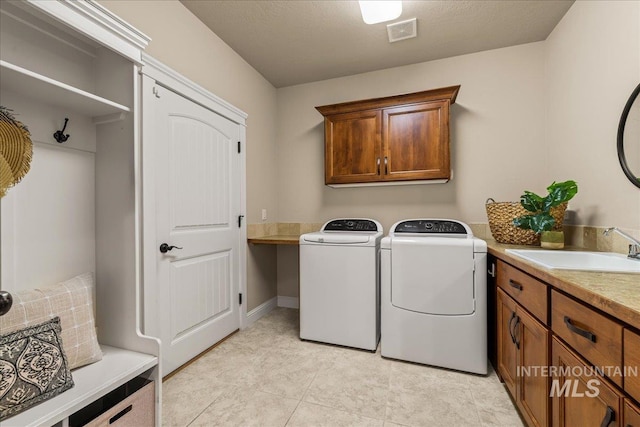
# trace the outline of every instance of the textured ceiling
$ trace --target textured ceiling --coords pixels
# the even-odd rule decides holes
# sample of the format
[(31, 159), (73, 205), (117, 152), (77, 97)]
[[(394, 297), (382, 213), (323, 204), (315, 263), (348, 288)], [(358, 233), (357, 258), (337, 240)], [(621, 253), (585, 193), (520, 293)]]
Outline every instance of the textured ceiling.
[(370, 25), (363, 23), (357, 1), (278, 1), (262, 0), (254, 1), (180, 0), (186, 7), (276, 87), (281, 87), (338, 77), (520, 44), (544, 40), (572, 5), (573, 1), (533, 0), (464, 1), (460, 0), (434, 1), (403, 1), (403, 13), (395, 22), (417, 17), (418, 23), (418, 37), (389, 44), (385, 23)]

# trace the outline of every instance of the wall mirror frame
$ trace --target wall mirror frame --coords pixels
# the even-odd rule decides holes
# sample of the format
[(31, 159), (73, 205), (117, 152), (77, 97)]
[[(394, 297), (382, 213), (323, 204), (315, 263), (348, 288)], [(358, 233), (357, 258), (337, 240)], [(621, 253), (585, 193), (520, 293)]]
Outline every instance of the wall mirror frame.
[(634, 185), (640, 188), (640, 90), (640, 83), (633, 91), (624, 107), (619, 124), (617, 138), (617, 151), (620, 164), (625, 174)]

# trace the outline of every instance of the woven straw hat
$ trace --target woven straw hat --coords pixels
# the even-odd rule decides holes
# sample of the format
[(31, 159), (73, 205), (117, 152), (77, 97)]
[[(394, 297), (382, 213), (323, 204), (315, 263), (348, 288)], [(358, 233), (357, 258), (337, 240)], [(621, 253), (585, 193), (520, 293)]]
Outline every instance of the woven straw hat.
[(0, 106), (0, 197), (4, 196), (8, 188), (19, 182), (26, 174), (29, 170), (32, 157), (32, 144), (29, 131), (21, 122), (15, 120), (9, 110)]

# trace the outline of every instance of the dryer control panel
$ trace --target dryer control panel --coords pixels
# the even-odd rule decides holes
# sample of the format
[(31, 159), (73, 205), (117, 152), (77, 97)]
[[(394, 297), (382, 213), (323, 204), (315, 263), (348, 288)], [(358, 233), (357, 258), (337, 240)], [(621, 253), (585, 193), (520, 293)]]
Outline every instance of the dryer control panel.
[(459, 222), (451, 220), (432, 220), (425, 219), (421, 220), (410, 220), (399, 223), (394, 230), (395, 233), (412, 233), (435, 234), (468, 234), (463, 224)]
[(324, 226), (323, 231), (333, 231), (356, 232), (377, 232), (378, 228), (375, 222), (370, 220), (362, 219), (337, 219), (331, 221)]

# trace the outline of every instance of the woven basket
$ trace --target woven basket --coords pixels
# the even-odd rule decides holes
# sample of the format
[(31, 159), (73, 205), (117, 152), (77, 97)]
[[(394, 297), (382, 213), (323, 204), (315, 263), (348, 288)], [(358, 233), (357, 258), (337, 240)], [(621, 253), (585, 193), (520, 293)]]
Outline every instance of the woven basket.
[[(513, 219), (531, 213), (521, 206), (520, 202), (496, 202), (491, 198), (486, 201), (486, 208), (490, 229), (494, 239), (498, 242), (507, 244), (530, 245), (539, 245), (540, 241), (540, 236), (531, 230), (527, 230), (519, 228), (513, 225)], [(551, 209), (550, 212), (554, 218), (555, 222), (553, 230), (562, 230), (564, 215), (568, 203), (564, 203)]]

